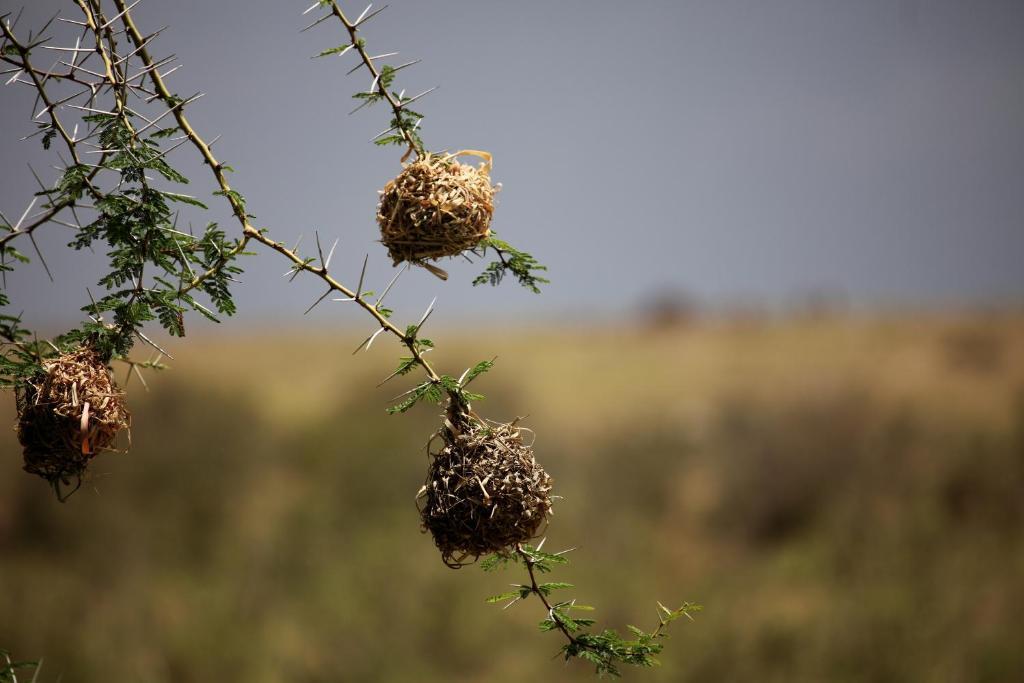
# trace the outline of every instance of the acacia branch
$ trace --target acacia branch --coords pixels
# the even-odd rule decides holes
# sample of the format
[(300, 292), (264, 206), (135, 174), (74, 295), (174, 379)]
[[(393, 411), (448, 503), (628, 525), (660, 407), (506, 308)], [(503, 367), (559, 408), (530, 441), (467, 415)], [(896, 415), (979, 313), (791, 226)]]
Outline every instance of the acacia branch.
[(54, 204), (43, 214), (28, 224), (22, 227), (9, 226), (11, 231), (0, 239), (0, 250), (2, 250), (9, 242), (22, 235), (30, 235), (40, 226), (48, 222), (63, 210), (75, 204), (74, 200), (68, 199), (64, 199)]
[[(224, 165), (216, 159), (210, 147), (191, 125), (178, 98), (171, 94), (159, 72), (153, 67), (155, 62), (145, 46), (145, 40), (138, 28), (124, 0), (113, 0), (121, 16), (121, 20), (137, 51), (137, 55), (147, 69), (157, 95), (172, 112), (178, 124), (209, 166), (223, 194), (231, 205), (232, 211), (242, 229), (242, 237), (236, 249), (240, 252), (252, 240), (260, 243), (287, 258), (296, 272), (305, 271), (318, 277), (332, 290), (340, 293), (357, 304), (371, 315), (382, 329), (396, 337), (410, 352), (415, 363), (421, 367), (431, 382), (440, 383), (441, 377), (424, 357), (417, 342), (416, 334), (407, 334), (388, 319), (375, 303), (369, 302), (363, 294), (348, 287), (337, 280), (329, 273), (326, 264), (314, 265), (310, 260), (300, 257), (295, 251), (267, 236), (264, 231), (253, 227), (238, 194), (232, 190), (226, 178)], [(186, 292), (197, 286), (213, 272), (208, 271), (195, 279), (181, 291)], [(337, 5), (332, 2), (337, 15), (353, 33), (356, 27), (350, 23)], [(457, 394), (449, 391), (449, 395), (456, 403), (461, 401)], [(376, 72), (367, 54), (365, 60), (368, 66)], [(361, 54), (366, 54), (360, 47)]]
[[(64, 142), (75, 165), (84, 166), (78, 152), (78, 142), (70, 135), (57, 114), (58, 103), (54, 102), (47, 92), (45, 85), (46, 79), (57, 76), (34, 68), (29, 57), (31, 48), (18, 40), (7, 21), (0, 19), (0, 27), (6, 40), (16, 51), (20, 61), (5, 56), (3, 60), (18, 66), (29, 75), (41, 101), (44, 105), (50, 121), (51, 128), (57, 132)], [(28, 225), (20, 228), (13, 226), (11, 232), (0, 239), (0, 250), (8, 243), (21, 235), (31, 235), (36, 228), (48, 222), (64, 209), (75, 206), (76, 202), (73, 198), (66, 198), (51, 205), (48, 211)], [(85, 178), (84, 186), (95, 200), (102, 199), (102, 193), (91, 183), (100, 170), (108, 155), (104, 152), (100, 161)]]
[[(510, 605), (531, 595), (536, 595), (546, 609), (547, 617), (541, 624), (542, 630), (558, 630), (567, 641), (561, 650), (566, 658), (581, 657), (596, 665), (598, 674), (620, 675), (616, 665), (621, 664), (649, 666), (657, 662), (651, 657), (663, 650), (658, 641), (665, 637), (664, 630), (668, 624), (684, 616), (692, 620), (690, 612), (699, 611), (701, 607), (687, 603), (675, 610), (670, 609), (658, 602), (658, 625), (653, 631), (646, 633), (632, 626), (628, 627), (638, 639), (634, 640), (623, 640), (614, 630), (608, 629), (598, 635), (587, 633), (576, 633), (585, 625), (592, 625), (592, 620), (575, 620), (565, 615), (562, 610), (578, 607), (574, 601), (551, 604), (547, 594), (552, 590), (572, 586), (559, 583), (542, 585), (537, 582), (536, 570), (550, 571), (549, 562), (559, 557), (539, 553), (539, 548), (535, 549), (517, 543), (511, 555), (505, 555), (504, 559), (513, 559), (523, 563), (528, 573), (530, 583), (516, 585), (517, 591), (512, 592), (514, 599)], [(488, 599), (493, 602), (511, 595), (504, 594)], [(496, 559), (501, 560), (501, 554)]]
[[(67, 131), (57, 115), (55, 105), (46, 92), (44, 81), (40, 76), (42, 72), (32, 67), (29, 57), (29, 48), (18, 41), (6, 21), (0, 21), (0, 27), (5, 37), (18, 54), (22, 63), (22, 67), (29, 75), (42, 101), (46, 106), (46, 110), (50, 119), (52, 127), (57, 131), (66, 144), (74, 162), (78, 165), (83, 165), (78, 153), (76, 142)], [(89, 184), (90, 191), (95, 195), (96, 190)]]
[(568, 629), (548, 600), (546, 595), (541, 591), (535, 575), (534, 565), (535, 563), (532, 557), (524, 551), (521, 544), (516, 544), (515, 551), (520, 557), (527, 569), (531, 584), (531, 593), (539, 598), (543, 604), (550, 618), (556, 625), (559, 631), (563, 634), (570, 644), (575, 644), (579, 641)]
[[(102, 12), (99, 0), (89, 0), (88, 6), (85, 0), (74, 0), (85, 16), (87, 25), (95, 39), (95, 49), (104, 64), (106, 82), (110, 84), (114, 97), (116, 115), (134, 140), (137, 134), (127, 110), (127, 85), (124, 74), (115, 64), (111, 56), (116, 54), (116, 42), (108, 22)], [(129, 306), (141, 295), (145, 288), (144, 272), (146, 261), (139, 262), (135, 286), (128, 303)], [(140, 182), (145, 192), (149, 192), (149, 185), (143, 173)], [(130, 327), (126, 320), (125, 326)]]
[(400, 131), (410, 148), (415, 151), (417, 157), (423, 157), (425, 152), (421, 144), (405, 126), (401, 125), (403, 105), (390, 93), (382, 82), (380, 73), (366, 49), (364, 40), (357, 36), (359, 24), (348, 19), (336, 0), (326, 0), (332, 14), (340, 20), (348, 33), (351, 45), (357, 52), (366, 68), (373, 77), (373, 84), (371, 92), (375, 89), (385, 98), (392, 110)]
[(205, 281), (219, 273), (225, 265), (232, 261), (235, 256), (242, 254), (248, 243), (250, 237), (246, 236), (237, 242), (236, 246), (230, 250), (223, 253), (209, 269), (197, 275), (190, 281), (179, 288), (177, 295), (179, 299), (193, 290), (201, 286)]
[(17, 60), (7, 55), (0, 55), (0, 60), (10, 65), (18, 67), (27, 72), (33, 72), (44, 80), (52, 79), (69, 81), (84, 86), (90, 86), (90, 83), (74, 75), (74, 70), (70, 69), (66, 72), (45, 71), (32, 67), (27, 67)]
[(155, 89), (158, 98), (165, 103), (172, 113), (179, 127), (198, 150), (213, 173), (221, 191), (227, 199), (236, 218), (243, 228), (243, 240), (247, 242), (254, 229), (250, 224), (243, 204), (235, 195), (226, 178), (224, 165), (215, 158), (210, 147), (194, 130), (184, 113), (184, 103), (170, 92), (156, 67), (156, 63), (146, 46), (146, 39), (138, 29), (124, 0), (113, 0), (121, 16), (121, 20), (137, 51), (137, 55), (143, 64)]
[[(245, 208), (228, 183), (225, 166), (216, 159), (209, 144), (204, 141), (196, 132), (185, 115), (183, 102), (171, 93), (159, 71), (157, 62), (152, 57), (147, 47), (148, 39), (140, 33), (128, 8), (122, 0), (114, 0), (127, 34), (135, 45), (135, 53), (144, 65), (142, 73), (147, 73), (154, 87), (157, 97), (164, 102), (174, 117), (178, 126), (203, 157), (205, 163), (211, 170), (222, 193), (229, 203), (233, 214), (241, 225), (243, 234), (235, 247), (221, 256), (210, 268), (197, 276), (177, 291), (179, 298), (199, 287), (207, 280), (217, 274), (233, 257), (243, 253), (251, 237), (259, 232), (250, 224)], [(76, 0), (81, 6), (83, 0)]]
[(421, 366), (431, 382), (440, 382), (440, 376), (423, 356), (416, 342), (416, 334), (408, 335), (389, 320), (374, 303), (370, 303), (362, 294), (347, 287), (331, 276), (324, 265), (316, 266), (307, 259), (303, 259), (294, 251), (268, 237), (262, 232), (254, 230), (248, 236), (283, 255), (291, 261), (294, 269), (308, 272), (320, 278), (333, 290), (352, 300), (369, 313), (383, 329), (397, 337), (409, 350), (417, 364)]

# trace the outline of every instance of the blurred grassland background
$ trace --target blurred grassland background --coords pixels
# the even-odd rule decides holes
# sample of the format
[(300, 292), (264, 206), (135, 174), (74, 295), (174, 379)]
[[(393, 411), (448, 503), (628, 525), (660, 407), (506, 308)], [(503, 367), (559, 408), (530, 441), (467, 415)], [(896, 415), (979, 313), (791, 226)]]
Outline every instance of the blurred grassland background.
[[(489, 396), (477, 409), (496, 420), (527, 414), (539, 459), (554, 476), (558, 500), (546, 548), (575, 546), (574, 563), (554, 578), (577, 583), (579, 599), (598, 606), (599, 625), (654, 624), (654, 601), (703, 603), (695, 623), (677, 622), (658, 670), (626, 673), (632, 681), (1024, 681), (1024, 317), (1019, 314), (875, 314), (869, 315), (725, 316), (613, 326), (437, 329), (437, 365), (450, 374), (497, 353), (497, 366), (474, 386)], [(149, 377), (149, 394), (132, 382), (133, 450), (97, 459), (92, 480), (66, 505), (57, 504), (43, 482), (20, 472), (20, 453), (12, 430), (0, 434), (0, 642), (21, 658), (45, 656), (42, 681), (458, 681), (591, 680), (589, 668), (552, 661), (561, 640), (535, 631), (539, 607), (529, 602), (504, 611), (483, 601), (522, 576), (446, 569), (419, 523), (413, 500), (427, 466), (424, 447), (441, 411), (420, 407), (404, 418), (384, 414), (387, 399), (405, 389), (401, 380), (373, 389), (393, 368), (394, 346), (381, 341), (368, 355), (350, 357), (358, 338), (328, 333), (271, 337), (266, 333), (200, 337), (178, 347), (172, 370)]]

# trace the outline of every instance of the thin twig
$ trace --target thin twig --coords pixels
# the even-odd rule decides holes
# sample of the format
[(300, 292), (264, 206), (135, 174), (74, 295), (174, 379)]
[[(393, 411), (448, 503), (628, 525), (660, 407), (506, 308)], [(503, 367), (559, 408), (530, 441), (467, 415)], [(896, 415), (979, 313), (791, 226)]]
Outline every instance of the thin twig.
[[(358, 37), (358, 27), (363, 23), (388, 7), (383, 7), (366, 16), (366, 11), (355, 21), (351, 21), (341, 8), (336, 0), (328, 0), (328, 5), (333, 15), (339, 19), (344, 26), (349, 36), (350, 44), (354, 46), (367, 70), (373, 78), (373, 84), (370, 90), (372, 92), (376, 89), (386, 100), (391, 108), (396, 121), (402, 121), (403, 103), (394, 97), (381, 82), (381, 74), (374, 63), (374, 58), (366, 50), (365, 41)], [(421, 144), (406, 126), (398, 126), (409, 147), (416, 152), (417, 157), (424, 157), (425, 151)]]
[[(150, 69), (148, 74), (158, 96), (173, 113), (178, 125), (200, 153), (213, 174), (243, 231), (235, 251), (240, 252), (251, 241), (256, 241), (287, 258), (295, 272), (305, 271), (321, 279), (331, 291), (337, 292), (352, 300), (369, 313), (383, 329), (397, 338), (410, 352), (416, 364), (420, 366), (431, 382), (440, 382), (441, 377), (423, 356), (415, 334), (408, 335), (393, 323), (364, 296), (360, 288), (354, 291), (337, 280), (329, 273), (326, 264), (314, 265), (312, 260), (301, 257), (297, 251), (269, 237), (265, 232), (252, 226), (241, 202), (233, 192), (226, 178), (223, 165), (215, 158), (210, 147), (191, 125), (180, 103), (170, 92), (156, 69)], [(137, 50), (137, 55), (147, 69), (155, 62), (145, 45), (145, 38), (139, 30), (124, 0), (112, 0), (121, 13), (121, 21)], [(350, 22), (335, 2), (331, 0), (331, 10), (347, 27), (355, 43), (356, 26)], [(188, 292), (216, 270), (212, 269), (191, 282), (181, 293)], [(356, 45), (372, 73), (379, 75), (362, 46)], [(397, 113), (401, 107), (385, 92), (384, 94)], [(411, 137), (406, 137), (412, 147), (420, 151)], [(456, 401), (460, 400), (457, 393), (449, 392), (449, 396)]]

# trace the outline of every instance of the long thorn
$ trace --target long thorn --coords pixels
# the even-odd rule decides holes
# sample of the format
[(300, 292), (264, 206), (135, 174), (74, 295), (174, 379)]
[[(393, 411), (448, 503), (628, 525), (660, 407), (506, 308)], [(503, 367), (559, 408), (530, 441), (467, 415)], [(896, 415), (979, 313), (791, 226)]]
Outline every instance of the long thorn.
[(431, 93), (439, 88), (439, 86), (435, 86), (415, 96), (404, 102), (402, 102), (400, 106), (406, 106)]
[(38, 257), (44, 268), (51, 282), (55, 282), (53, 276), (37, 244), (33, 233), (29, 233), (29, 238)]
[(137, 364), (132, 363), (131, 368), (135, 373), (142, 384), (144, 388), (148, 393), (149, 390), (148, 385), (139, 369)]
[(311, 310), (325, 299), (325, 298), (334, 290), (330, 288), (321, 296), (308, 308), (304, 311), (303, 315), (308, 314)]
[(332, 14), (328, 13), (328, 14), (316, 20), (299, 31), (301, 33), (305, 32), (311, 29), (330, 18)]
[(323, 264), (324, 270), (327, 270), (336, 248), (339, 242), (340, 238), (336, 238), (329, 252), (326, 260)]
[(380, 132), (371, 138), (370, 141), (374, 141), (388, 133), (392, 132), (398, 128), (398, 126), (393, 126)]
[(372, 7), (372, 3), (370, 3), (357, 18), (353, 23), (353, 26), (358, 26), (358, 25), (366, 15)]
[(368, 253), (364, 258), (364, 263), (361, 272), (356, 291), (355, 298), (358, 299), (361, 295), (368, 262)]
[(360, 344), (355, 350), (352, 355), (354, 355), (365, 347), (367, 351), (368, 350), (377, 336), (379, 336), (387, 328), (381, 327)]
[(381, 294), (377, 299), (375, 306), (379, 306), (401, 275), (409, 269), (409, 265), (408, 263), (401, 269), (400, 269), (385, 288)]
[(106, 23), (99, 27), (99, 31), (100, 30), (106, 29), (122, 16), (129, 12), (133, 8), (139, 4), (142, 0), (136, 0), (135, 2), (128, 6), (122, 11), (106, 22)]
[(429, 317), (433, 311), (435, 303), (436, 303), (437, 297), (434, 297), (427, 309), (416, 326), (417, 333)]
[(353, 27), (356, 28), (369, 21), (376, 16), (385, 10), (389, 7), (389, 5), (385, 5), (354, 23)]
[(25, 219), (38, 200), (38, 197), (34, 197), (20, 218), (15, 226), (13, 226), (14, 231), (18, 230)]
[(140, 331), (136, 330), (135, 334), (146, 343), (148, 344), (164, 355), (168, 357), (169, 359), (174, 360), (174, 357), (150, 339), (144, 334)]

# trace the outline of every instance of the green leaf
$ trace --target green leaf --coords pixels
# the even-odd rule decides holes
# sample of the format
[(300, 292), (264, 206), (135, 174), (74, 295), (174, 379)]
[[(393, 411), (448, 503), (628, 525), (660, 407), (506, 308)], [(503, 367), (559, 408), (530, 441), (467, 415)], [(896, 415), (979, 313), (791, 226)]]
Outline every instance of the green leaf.
[(321, 52), (313, 57), (315, 59), (337, 54), (338, 55), (342, 55), (354, 47), (350, 42), (349, 44), (345, 44), (325, 50)]
[(232, 189), (233, 190), (218, 190), (213, 192), (213, 195), (223, 196), (229, 200), (236, 211), (240, 211), (245, 215), (246, 205), (246, 200), (240, 193)]
[(511, 273), (521, 285), (535, 293), (541, 293), (539, 285), (550, 283), (546, 278), (541, 277), (538, 273), (546, 271), (547, 267), (540, 264), (531, 254), (518, 250), (506, 242), (497, 239), (493, 232), (491, 237), (485, 239), (477, 246), (485, 252), (488, 247), (495, 251), (499, 259), (489, 264), (483, 272), (473, 280), (473, 285), (489, 284), (496, 286), (501, 283), (507, 273)]
[(394, 406), (387, 408), (388, 414), (404, 413), (421, 401), (426, 401), (434, 403), (440, 403), (443, 398), (443, 393), (439, 382), (428, 380), (416, 386), (406, 394), (406, 398)]
[(494, 360), (486, 361), (486, 360), (478, 363), (472, 368), (468, 370), (462, 382), (462, 386), (465, 387), (478, 376), (489, 371), (494, 365)]
[(489, 556), (480, 562), (481, 569), (486, 572), (491, 572), (506, 568), (511, 563), (518, 563), (519, 559), (518, 555), (513, 554), (497, 553)]
[(43, 135), (41, 141), (44, 150), (49, 150), (53, 139), (54, 139), (57, 134), (57, 130), (51, 124)]
[(398, 367), (395, 372), (396, 375), (407, 375), (417, 364), (415, 357), (401, 357)]
[(528, 545), (523, 545), (522, 551), (537, 570), (543, 573), (550, 572), (553, 564), (568, 564), (569, 560), (562, 554), (551, 554), (540, 551), (533, 547)]
[(163, 128), (156, 131), (149, 135), (148, 137), (154, 139), (161, 139), (170, 137), (176, 133), (180, 130), (176, 125), (171, 127)]
[(552, 591), (564, 589), (573, 588), (573, 584), (561, 582), (550, 582), (546, 583), (538, 584), (538, 589), (545, 595), (549, 595)]
[(163, 192), (164, 196), (169, 200), (174, 202), (194, 206), (208, 211), (208, 206), (196, 198), (186, 195), (168, 192)]
[(76, 164), (67, 168), (57, 184), (58, 189), (69, 198), (77, 200), (81, 198), (84, 192), (89, 173), (89, 169), (86, 165)]
[(521, 599), (520, 590), (513, 590), (486, 598), (485, 602), (491, 604), (502, 602), (513, 599)]

